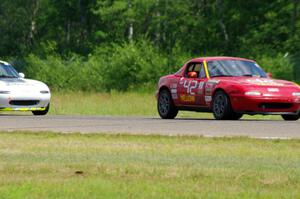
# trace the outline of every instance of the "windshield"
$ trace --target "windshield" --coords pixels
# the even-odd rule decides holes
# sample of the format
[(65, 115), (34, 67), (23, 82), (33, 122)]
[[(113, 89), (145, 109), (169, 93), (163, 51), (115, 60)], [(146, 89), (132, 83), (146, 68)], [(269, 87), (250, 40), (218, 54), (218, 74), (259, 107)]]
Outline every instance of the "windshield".
[(267, 77), (266, 73), (260, 67), (257, 63), (249, 61), (241, 60), (217, 60), (213, 61), (208, 61), (208, 68), (210, 76), (210, 77), (225, 76), (240, 76), (259, 77)]
[(7, 65), (2, 63), (0, 63), (0, 78), (19, 78), (19, 74), (18, 73), (11, 65)]

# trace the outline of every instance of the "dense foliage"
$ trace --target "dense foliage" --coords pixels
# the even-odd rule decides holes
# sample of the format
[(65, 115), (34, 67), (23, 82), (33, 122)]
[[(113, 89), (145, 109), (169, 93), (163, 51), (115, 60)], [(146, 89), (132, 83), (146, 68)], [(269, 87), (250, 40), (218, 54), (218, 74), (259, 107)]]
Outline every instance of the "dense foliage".
[(188, 58), (201, 56), (218, 55), (238, 56), (256, 59), (263, 67), (277, 77), (299, 81), (300, 77), (299, 73), (300, 31), (299, 0), (254, 0), (250, 1), (240, 0), (173, 0), (27, 0), (0, 0), (0, 7), (0, 57), (13, 62), (21, 70), (26, 72), (27, 76), (45, 81), (53, 88), (62, 89), (98, 90), (102, 91), (111, 89), (126, 90), (137, 85), (152, 84), (163, 74), (174, 71), (184, 63)]

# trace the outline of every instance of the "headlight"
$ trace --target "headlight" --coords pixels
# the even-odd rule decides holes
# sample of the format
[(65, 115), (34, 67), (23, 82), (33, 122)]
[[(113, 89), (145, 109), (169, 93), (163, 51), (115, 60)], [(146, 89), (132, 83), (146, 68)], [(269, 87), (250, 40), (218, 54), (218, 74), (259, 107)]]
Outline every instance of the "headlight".
[(293, 92), (292, 95), (296, 97), (300, 97), (300, 92)]
[(244, 93), (246, 94), (244, 95), (249, 96), (259, 96), (262, 94), (258, 91), (248, 91)]
[(0, 91), (0, 94), (10, 94), (10, 91)]
[(50, 92), (46, 90), (43, 90), (39, 92), (42, 94), (49, 94)]

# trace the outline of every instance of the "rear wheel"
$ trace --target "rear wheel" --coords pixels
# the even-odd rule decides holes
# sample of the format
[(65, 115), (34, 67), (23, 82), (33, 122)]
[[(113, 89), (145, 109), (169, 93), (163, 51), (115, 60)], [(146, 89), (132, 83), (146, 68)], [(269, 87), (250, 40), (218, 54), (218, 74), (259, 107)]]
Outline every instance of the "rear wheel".
[(50, 105), (49, 103), (45, 110), (41, 111), (32, 111), (33, 115), (46, 115), (48, 113), (50, 106)]
[(244, 114), (235, 113), (232, 109), (229, 97), (222, 91), (217, 91), (214, 96), (213, 98), (212, 107), (213, 114), (216, 120), (236, 120), (240, 119), (243, 115)]
[(284, 120), (289, 121), (295, 121), (299, 119), (300, 117), (300, 113), (296, 114), (298, 115), (285, 114), (281, 115)]
[(158, 112), (161, 118), (164, 119), (173, 119), (177, 116), (178, 112), (178, 110), (175, 106), (171, 96), (168, 90), (161, 90), (159, 94), (157, 105)]

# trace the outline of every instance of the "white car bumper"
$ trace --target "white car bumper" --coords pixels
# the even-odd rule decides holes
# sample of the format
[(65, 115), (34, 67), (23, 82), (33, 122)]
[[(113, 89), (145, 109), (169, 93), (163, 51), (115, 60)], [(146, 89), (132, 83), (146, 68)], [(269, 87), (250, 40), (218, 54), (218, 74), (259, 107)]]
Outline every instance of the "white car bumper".
[(39, 92), (30, 92), (24, 93), (26, 92), (19, 93), (21, 92), (14, 92), (16, 93), (12, 93), (4, 94), (0, 93), (0, 111), (28, 111), (45, 110), (48, 105), (50, 102), (51, 95), (52, 94), (48, 93), (43, 94)]

